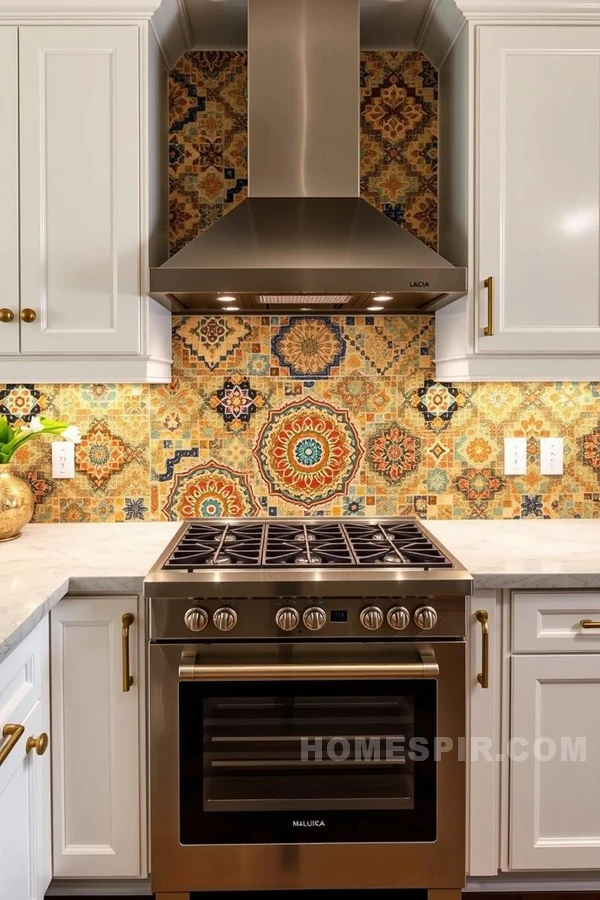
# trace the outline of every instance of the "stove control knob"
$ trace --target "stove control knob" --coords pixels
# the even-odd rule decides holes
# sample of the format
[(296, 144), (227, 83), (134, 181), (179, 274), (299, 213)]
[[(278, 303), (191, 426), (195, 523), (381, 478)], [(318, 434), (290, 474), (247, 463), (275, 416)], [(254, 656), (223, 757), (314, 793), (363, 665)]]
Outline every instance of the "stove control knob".
[(410, 623), (410, 613), (405, 607), (397, 606), (390, 609), (387, 614), (387, 622), (394, 630), (401, 631), (407, 628)]
[(293, 630), (298, 626), (300, 619), (298, 612), (292, 607), (285, 607), (278, 610), (275, 618), (277, 626), (282, 630), (288, 632)]
[(430, 630), (436, 625), (438, 618), (436, 610), (430, 606), (425, 606), (417, 609), (414, 614), (414, 620), (416, 625), (423, 630)]
[(325, 626), (327, 619), (326, 613), (319, 607), (310, 607), (303, 614), (303, 622), (306, 627), (307, 628), (312, 631), (317, 631), (321, 629)]
[(187, 610), (184, 616), (185, 623), (189, 630), (196, 632), (200, 632), (208, 625), (209, 619), (208, 613), (203, 608), (195, 607)]
[(382, 611), (378, 607), (370, 606), (362, 610), (359, 617), (362, 625), (367, 629), (373, 631), (377, 630), (383, 624), (384, 618)]
[(229, 607), (223, 607), (216, 610), (213, 616), (214, 625), (221, 631), (226, 632), (231, 631), (236, 625), (238, 617), (236, 611)]

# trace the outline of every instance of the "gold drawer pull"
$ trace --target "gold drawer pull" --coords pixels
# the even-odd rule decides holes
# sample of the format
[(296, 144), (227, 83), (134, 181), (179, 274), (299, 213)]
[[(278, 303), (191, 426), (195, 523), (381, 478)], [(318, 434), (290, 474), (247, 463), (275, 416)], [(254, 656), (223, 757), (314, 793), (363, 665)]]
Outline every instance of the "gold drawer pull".
[(7, 742), (0, 750), (0, 766), (3, 764), (22, 736), (25, 730), (22, 725), (6, 724), (3, 729), (2, 734), (2, 738), (8, 738)]
[(20, 317), (23, 322), (28, 324), (32, 323), (37, 319), (37, 315), (34, 309), (28, 308), (23, 308), (20, 313)]
[(494, 336), (494, 277), (487, 277), (484, 282), (484, 286), (487, 290), (487, 301), (488, 299), (487, 311), (488, 323), (483, 332), (485, 336)]
[(130, 673), (130, 649), (129, 636), (130, 628), (134, 621), (134, 617), (132, 613), (127, 613), (122, 616), (122, 675), (123, 679), (122, 688), (123, 692), (129, 692), (134, 681), (133, 677)]
[(580, 626), (585, 629), (600, 629), (600, 621), (594, 621), (589, 619), (585, 619), (580, 621)]
[(487, 610), (477, 610), (476, 617), (482, 628), (482, 671), (477, 676), (477, 680), (483, 689), (489, 688), (489, 616)]
[(27, 739), (26, 746), (26, 752), (29, 753), (34, 750), (35, 750), (36, 755), (40, 756), (44, 755), (48, 748), (49, 742), (48, 734), (43, 732), (36, 738), (31, 736)]
[(11, 309), (7, 308), (0, 308), (0, 323), (8, 323), (12, 322), (15, 318), (14, 313)]

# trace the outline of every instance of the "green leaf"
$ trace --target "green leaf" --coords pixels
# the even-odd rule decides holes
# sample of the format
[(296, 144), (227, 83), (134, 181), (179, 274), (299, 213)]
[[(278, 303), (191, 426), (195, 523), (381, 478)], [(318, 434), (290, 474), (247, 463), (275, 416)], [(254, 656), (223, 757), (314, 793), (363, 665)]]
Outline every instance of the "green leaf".
[(0, 444), (8, 443), (12, 438), (11, 432), (12, 432), (6, 416), (0, 416)]

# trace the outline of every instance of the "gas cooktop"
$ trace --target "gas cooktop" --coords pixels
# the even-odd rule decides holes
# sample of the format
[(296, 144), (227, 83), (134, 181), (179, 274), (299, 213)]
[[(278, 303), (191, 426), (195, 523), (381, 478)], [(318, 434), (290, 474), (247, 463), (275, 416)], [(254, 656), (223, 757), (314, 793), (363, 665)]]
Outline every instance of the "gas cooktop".
[(425, 570), (453, 567), (453, 563), (424, 532), (414, 519), (361, 523), (345, 520), (308, 522), (296, 521), (211, 522), (195, 521), (190, 523), (162, 565), (162, 569), (194, 572), (205, 568), (262, 567), (398, 567)]
[(147, 575), (144, 588), (146, 596), (153, 598), (235, 597), (255, 600), (260, 597), (397, 596), (402, 592), (413, 596), (440, 594), (464, 597), (472, 592), (472, 579), (462, 565), (438, 543), (419, 520), (412, 518), (340, 518), (299, 517), (254, 519), (202, 519), (186, 521)]

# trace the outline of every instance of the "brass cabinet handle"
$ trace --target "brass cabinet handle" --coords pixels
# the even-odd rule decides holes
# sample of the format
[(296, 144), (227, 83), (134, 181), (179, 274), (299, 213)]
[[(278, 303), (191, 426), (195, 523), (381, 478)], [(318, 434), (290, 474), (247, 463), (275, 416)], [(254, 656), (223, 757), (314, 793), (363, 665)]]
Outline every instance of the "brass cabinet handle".
[(20, 315), (21, 320), (25, 323), (32, 323), (36, 320), (37, 316), (36, 311), (30, 308), (25, 308), (21, 310)]
[(6, 724), (3, 729), (2, 734), (2, 738), (8, 738), (8, 740), (0, 750), (0, 766), (3, 764), (22, 736), (25, 730), (22, 725)]
[(482, 670), (477, 676), (477, 680), (483, 689), (489, 688), (489, 616), (487, 610), (477, 610), (476, 617), (482, 628)]
[(484, 286), (487, 290), (487, 298), (488, 302), (487, 315), (488, 323), (483, 332), (485, 336), (493, 336), (494, 332), (494, 303), (495, 299), (494, 290), (494, 277), (487, 277), (484, 282)]
[(43, 732), (36, 738), (31, 736), (27, 739), (26, 746), (26, 752), (29, 753), (34, 750), (35, 750), (36, 755), (40, 756), (44, 755), (48, 748), (49, 742), (48, 733)]
[(14, 313), (11, 309), (7, 308), (0, 308), (0, 323), (8, 323), (12, 322), (15, 318)]
[(122, 675), (123, 681), (122, 688), (123, 692), (129, 692), (134, 681), (133, 677), (130, 673), (130, 653), (129, 634), (131, 625), (134, 623), (134, 615), (130, 613), (125, 613), (122, 617)]
[(580, 621), (580, 626), (585, 629), (600, 629), (600, 621), (594, 621), (589, 619), (585, 619)]

